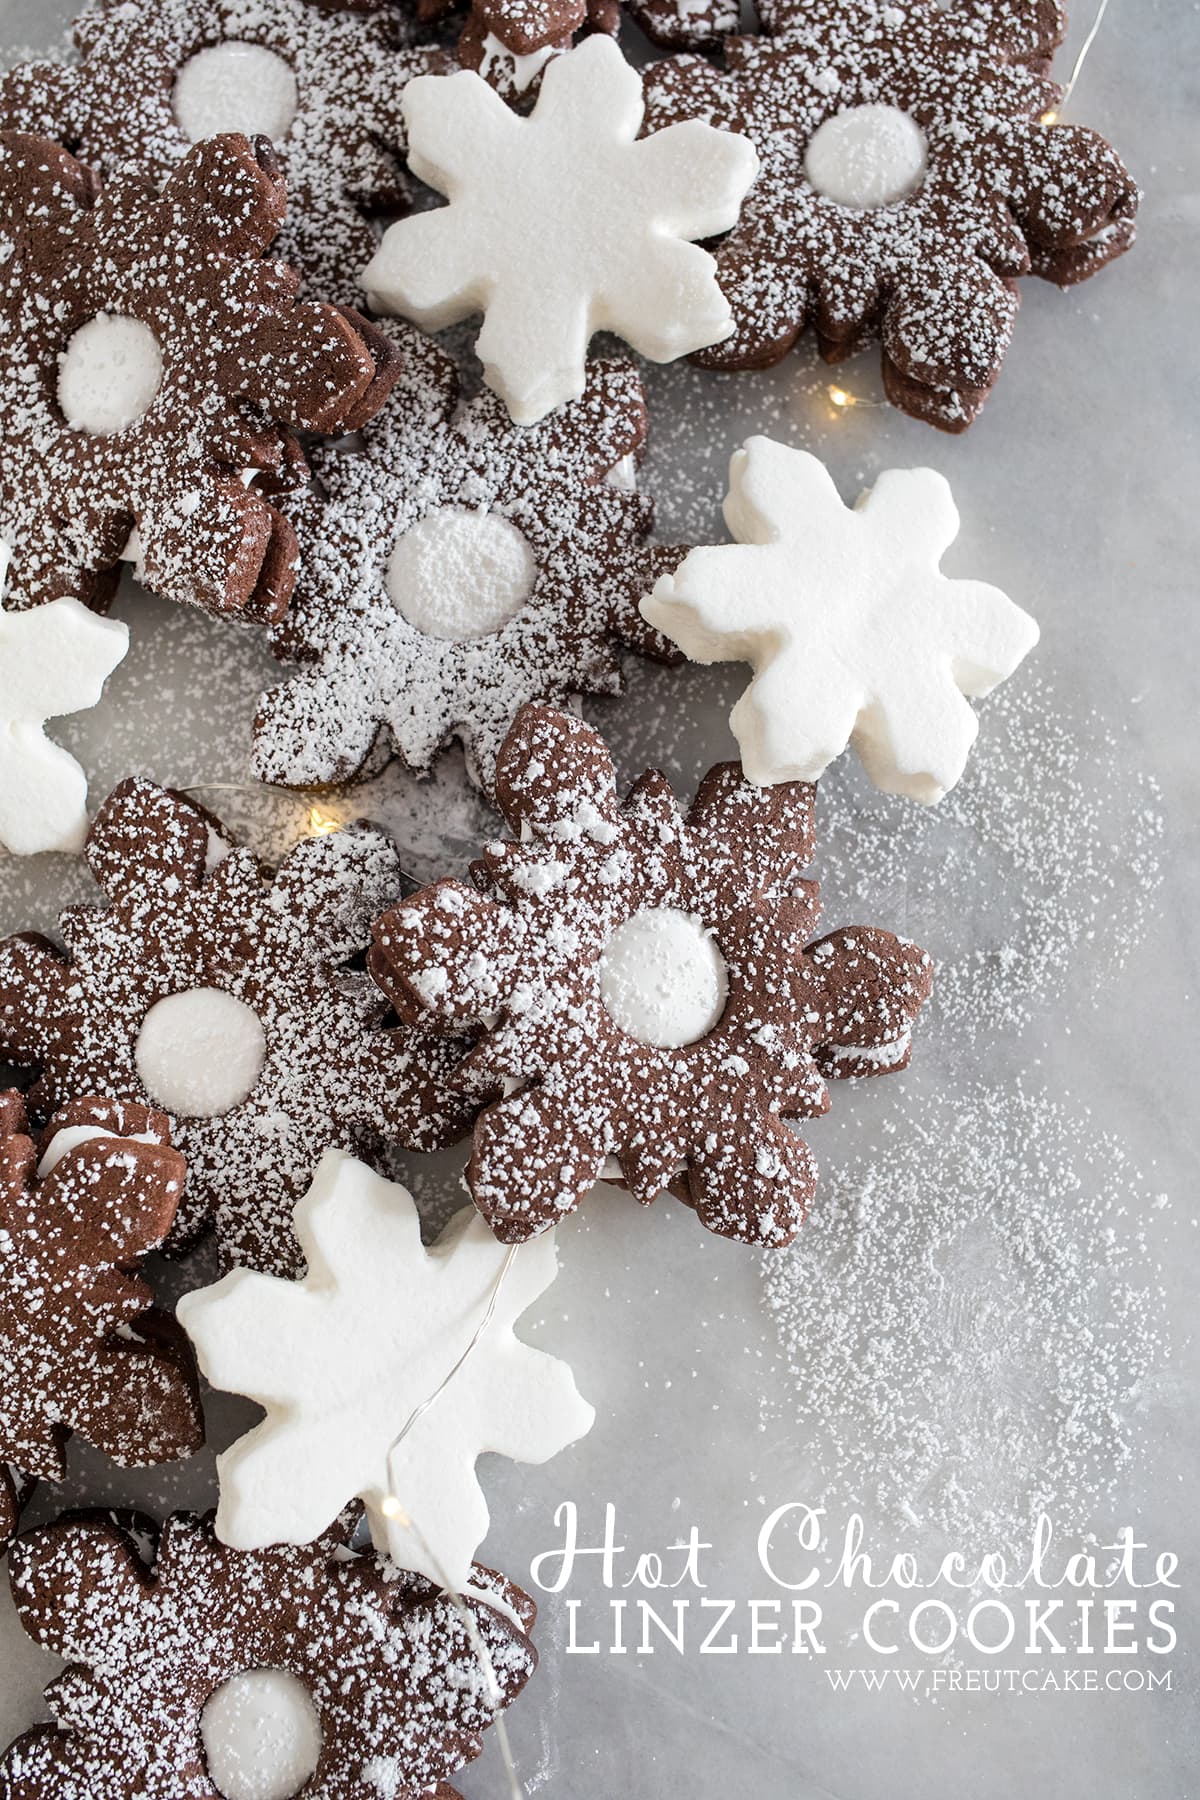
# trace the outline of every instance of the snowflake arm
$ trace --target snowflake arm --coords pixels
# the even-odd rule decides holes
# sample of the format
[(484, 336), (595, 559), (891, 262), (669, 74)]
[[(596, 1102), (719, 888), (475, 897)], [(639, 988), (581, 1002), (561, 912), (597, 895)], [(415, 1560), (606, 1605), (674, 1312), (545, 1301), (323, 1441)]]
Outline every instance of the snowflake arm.
[(932, 989), (931, 959), (918, 946), (872, 927), (843, 927), (808, 947), (803, 973), (810, 1002), (822, 1015), (816, 1063), (828, 1080), (872, 1076), (905, 1068), (910, 1060), (913, 1022)]
[[(369, 964), (372, 975), (405, 1016), (430, 1016), (447, 1029), (474, 1024), (507, 1002), (520, 940), (519, 926), (493, 899), (451, 878), (437, 885), (417, 907), (401, 905), (377, 922)], [(417, 946), (430, 943), (433, 955), (418, 966)], [(395, 969), (412, 963), (412, 974), (396, 978)]]
[(727, 337), (733, 318), (715, 279), (713, 258), (689, 241), (730, 228), (758, 169), (757, 156), (747, 139), (693, 120), (639, 141), (643, 112), (641, 81), (610, 40), (598, 35), (548, 66), (533, 115), (519, 118), (472, 72), (413, 80), (404, 95), (412, 167), (451, 202), (445, 210), (401, 221), (390, 227), (363, 277), (372, 304), (436, 329), (482, 307), (486, 321), (478, 343), (488, 379), (519, 423), (532, 423), (583, 391), (587, 342), (597, 329), (614, 329), (653, 360), (666, 361)]
[(485, 382), (504, 397), (516, 423), (531, 423), (548, 415), (559, 405), (582, 392), (588, 342), (597, 325), (584, 295), (574, 291), (546, 291), (533, 311), (531, 294), (513, 285), (497, 286), (485, 304), (484, 321), (476, 342), (476, 351), (483, 365)]
[(688, 1166), (688, 1198), (702, 1223), (714, 1233), (739, 1241), (781, 1248), (791, 1241), (804, 1218), (817, 1186), (817, 1162), (806, 1142), (777, 1116), (765, 1114), (754, 1132), (732, 1137), (710, 1148), (706, 1142), (695, 1145)]
[[(726, 337), (733, 325), (727, 301), (713, 279), (710, 255), (696, 244), (655, 234), (654, 242), (646, 246), (645, 257), (613, 278), (604, 291), (597, 294), (589, 322), (592, 330), (612, 330), (650, 360), (662, 364), (687, 354), (701, 336), (710, 344)], [(666, 313), (661, 302), (665, 290), (673, 295), (673, 310)]]
[[(414, 174), (452, 201), (470, 204), (480, 176), (474, 161), (480, 137), (487, 140), (489, 151), (500, 159), (504, 175), (510, 173), (520, 154), (522, 121), (487, 84), (472, 76), (471, 71), (459, 71), (447, 77), (419, 76), (407, 85), (402, 98), (402, 109), (410, 141), (409, 162)], [(492, 183), (493, 191), (499, 187), (499, 179)]]
[[(220, 1458), (222, 1539), (241, 1548), (310, 1540), (356, 1495), (366, 1502), (376, 1543), (402, 1564), (462, 1588), (488, 1521), (486, 1502), (474, 1470), (477, 1457), (486, 1451), (542, 1462), (589, 1429), (594, 1416), (565, 1366), (515, 1339), (514, 1323), (554, 1278), (558, 1261), (551, 1237), (520, 1252), (506, 1269), (504, 1250), (471, 1211), (458, 1215), (431, 1251), (423, 1248), (411, 1196), (340, 1152), (329, 1151), (295, 1219), (309, 1272), (298, 1284), (240, 1271), (180, 1303), (179, 1314), (211, 1382), (264, 1404), (268, 1418)], [(437, 1395), (408, 1432), (405, 1428), (422, 1403)], [(383, 1503), (398, 1495), (401, 1514)]]
[(959, 780), (979, 726), (965, 696), (982, 696), (1012, 673), (1039, 637), (1036, 622), (999, 590), (981, 583), (946, 578), (939, 559), (958, 533), (958, 515), (945, 478), (931, 470), (887, 471), (853, 509), (844, 506), (825, 468), (814, 456), (756, 437), (732, 458), (725, 517), (739, 544), (696, 550), (643, 601), (643, 614), (697, 661), (746, 660), (756, 676), (730, 716), (749, 778), (762, 784), (815, 779), (853, 742), (877, 787), (933, 803)]
[(487, 1107), (477, 1123), (468, 1175), (472, 1196), (500, 1242), (521, 1244), (553, 1229), (599, 1181), (610, 1149), (599, 1109), (575, 1103), (561, 1093), (537, 1088), (512, 1095)]
[[(628, 178), (637, 182), (647, 210), (656, 203), (663, 215), (652, 228), (656, 236), (665, 233), (690, 240), (712, 237), (730, 229), (736, 222), (743, 198), (753, 184), (759, 161), (748, 140), (736, 133), (715, 129), (697, 118), (654, 132), (639, 141), (626, 162)], [(638, 83), (638, 126), (641, 122), (641, 91)]]
[[(77, 760), (45, 736), (44, 721), (90, 709), (99, 702), (105, 681), (125, 656), (130, 636), (126, 624), (98, 618), (74, 598), (62, 597), (29, 614), (0, 612), (0, 844), (18, 856), (53, 850), (77, 853), (82, 847), (87, 825), (87, 779)], [(0, 544), (0, 588), (8, 560), (7, 549)]]
[[(563, 1449), (564, 1420), (574, 1421), (576, 1437), (591, 1429), (593, 1410), (581, 1400), (568, 1365), (525, 1344), (493, 1320), (479, 1344), (479, 1357), (466, 1382), (459, 1375), (387, 1456), (388, 1494), (398, 1497), (404, 1513), (367, 1508), (384, 1527), (388, 1552), (403, 1566), (427, 1569), (430, 1522), (455, 1517), (464, 1553), (468, 1542), (479, 1545), (490, 1526), (487, 1503), (474, 1469), (478, 1454), (492, 1451), (523, 1463), (542, 1464)], [(518, 1318), (552, 1282), (558, 1269), (553, 1236), (544, 1236), (513, 1255), (496, 1294), (502, 1321)], [(431, 1255), (442, 1260), (445, 1278), (454, 1259), (475, 1261), (494, 1283), (505, 1264), (490, 1230), (478, 1214), (466, 1209), (453, 1220)]]
[[(738, 643), (737, 659), (750, 661), (755, 671), (752, 682), (730, 711), (730, 726), (739, 745), (747, 779), (765, 786), (778, 781), (816, 781), (852, 741), (862, 752), (857, 738), (866, 698), (860, 686), (848, 687), (844, 671), (834, 657), (807, 654), (802, 643), (791, 642), (788, 654), (778, 650), (761, 655), (760, 640), (741, 633)], [(877, 758), (877, 767), (886, 775), (883, 754)], [(727, 656), (703, 658), (705, 661), (729, 660)]]
[[(401, 313), (427, 331), (438, 331), (483, 308), (490, 299), (491, 282), (479, 272), (478, 261), (452, 207), (416, 214), (406, 221), (403, 235), (390, 226), (385, 242), (363, 275), (369, 306), (382, 313)], [(467, 79), (462, 72), (449, 80)]]
[[(307, 1544), (335, 1518), (357, 1485), (356, 1470), (325, 1462), (329, 1450), (319, 1431), (300, 1428), (298, 1422), (286, 1436), (263, 1421), (216, 1459), (221, 1498), (217, 1515), (217, 1530), (223, 1541), (240, 1550), (255, 1550), (273, 1543)], [(252, 1326), (251, 1296), (246, 1296), (241, 1316)], [(214, 1371), (209, 1378), (216, 1387), (235, 1387), (231, 1380), (222, 1381)], [(187, 1328), (202, 1333), (192, 1313)], [(296, 1311), (293, 1327), (301, 1326), (304, 1315)], [(271, 1407), (270, 1397), (263, 1395), (258, 1403)], [(214, 1305), (222, 1298), (212, 1290)]]

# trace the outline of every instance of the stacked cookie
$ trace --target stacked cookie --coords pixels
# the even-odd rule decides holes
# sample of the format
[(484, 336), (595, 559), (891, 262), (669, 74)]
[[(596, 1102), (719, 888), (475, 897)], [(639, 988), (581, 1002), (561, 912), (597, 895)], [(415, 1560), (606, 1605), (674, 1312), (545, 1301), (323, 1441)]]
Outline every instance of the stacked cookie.
[[(1132, 242), (1137, 190), (1101, 139), (1055, 121), (1047, 64), (1064, 26), (1054, 0), (807, 0), (761, 7), (758, 33), (735, 36), (736, 8), (643, 0), (628, 15), (667, 55), (639, 76), (614, 42), (621, 7), (478, 0), (467, 17), (367, 0), (96, 0), (75, 24), (75, 59), (15, 68), (0, 87), (0, 535), (12, 553), (0, 629), (0, 835), (12, 851), (82, 850), (102, 899), (62, 914), (60, 945), (26, 932), (0, 945), (0, 1054), (29, 1084), (0, 1095), (0, 1529), (11, 1538), (32, 1479), (54, 1483), (72, 1430), (124, 1465), (187, 1456), (202, 1442), (198, 1376), (262, 1401), (268, 1417), (222, 1456), (216, 1519), (71, 1516), (16, 1540), (12, 1589), (26, 1629), (74, 1665), (52, 1692), (56, 1724), (22, 1737), (0, 1765), (0, 1797), (255, 1794), (265, 1755), (306, 1795), (439, 1793), (533, 1671), (530, 1598), (473, 1560), (489, 1521), (473, 1465), (485, 1448), (537, 1463), (583, 1435), (593, 1419), (566, 1366), (520, 1342), (513, 1327), (556, 1274), (555, 1227), (607, 1179), (647, 1204), (669, 1190), (723, 1237), (779, 1251), (796, 1237), (817, 1182), (798, 1123), (829, 1108), (831, 1082), (903, 1070), (932, 977), (925, 952), (875, 925), (818, 932), (813, 784), (852, 741), (878, 786), (933, 803), (959, 778), (978, 724), (970, 702), (1015, 670), (1038, 631), (997, 589), (940, 575), (958, 516), (939, 476), (891, 472), (851, 511), (814, 458), (758, 437), (734, 454), (726, 515), (736, 544), (700, 549), (652, 542), (653, 506), (637, 485), (648, 415), (635, 363), (588, 353), (601, 330), (653, 360), (750, 371), (782, 358), (809, 322), (832, 361), (879, 337), (891, 401), (946, 430), (970, 425), (997, 376), (1013, 330), (1019, 274), (1079, 281)], [(270, 870), (189, 797), (137, 776), (116, 788), (85, 833), (83, 772), (42, 735), (44, 720), (93, 703), (126, 638), (104, 615), (125, 566), (158, 595), (264, 631), (290, 675), (259, 702), (250, 775), (300, 791), (351, 781), (392, 757), (423, 774), (452, 740), (508, 827), (461, 879), (409, 893), (396, 846), (365, 826), (312, 836)], [(712, 768), (687, 809), (653, 770), (621, 796), (609, 752), (571, 703), (620, 689), (620, 651), (752, 663), (755, 681), (732, 715), (743, 760)], [(410, 1195), (383, 1176), (388, 1154), (468, 1141), (470, 1205), (427, 1250)], [(227, 1274), (164, 1315), (140, 1267), (152, 1249), (180, 1255), (211, 1231)], [(426, 334), (480, 312), (481, 391)], [(417, 180), (449, 203), (419, 206)]]

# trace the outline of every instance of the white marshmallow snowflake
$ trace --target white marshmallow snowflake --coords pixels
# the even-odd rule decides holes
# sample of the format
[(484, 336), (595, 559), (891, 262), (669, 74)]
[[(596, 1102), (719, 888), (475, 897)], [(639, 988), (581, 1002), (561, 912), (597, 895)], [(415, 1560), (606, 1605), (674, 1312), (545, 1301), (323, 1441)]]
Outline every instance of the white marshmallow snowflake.
[(587, 346), (595, 331), (613, 330), (651, 360), (664, 362), (721, 341), (732, 332), (732, 314), (715, 278), (715, 260), (693, 241), (731, 229), (759, 165), (749, 139), (690, 119), (638, 140), (644, 112), (641, 79), (609, 37), (597, 35), (548, 64), (536, 106), (527, 118), (514, 113), (475, 72), (419, 77), (408, 83), (402, 100), (413, 172), (449, 198), (449, 207), (410, 215), (390, 227), (362, 279), (375, 310), (399, 313), (434, 331), (481, 310), (486, 316), (476, 345), (488, 381), (519, 423), (532, 423), (583, 392)]
[[(74, 598), (62, 597), (25, 613), (0, 611), (0, 846), (19, 856), (49, 851), (80, 852), (87, 829), (87, 777), (77, 761), (64, 749), (46, 738), (45, 721), (87, 710), (98, 704), (106, 680), (127, 653), (130, 632), (124, 623), (98, 617)], [(0, 590), (2, 594), (10, 552), (0, 543)]]
[(517, 1340), (513, 1324), (556, 1277), (557, 1256), (552, 1232), (511, 1253), (498, 1243), (473, 1207), (457, 1213), (433, 1248), (423, 1248), (417, 1211), (409, 1193), (344, 1153), (329, 1150), (294, 1215), (309, 1272), (297, 1283), (242, 1269), (180, 1301), (177, 1311), (211, 1385), (248, 1396), (266, 1408), (266, 1419), (216, 1459), (221, 1487), (216, 1533), (236, 1550), (310, 1542), (357, 1496), (365, 1502), (375, 1544), (401, 1565), (462, 1591), (489, 1523), (487, 1504), (475, 1472), (476, 1457), (490, 1450), (531, 1464), (545, 1461), (590, 1430), (595, 1411), (579, 1395), (568, 1365)]
[(642, 614), (697, 662), (747, 661), (755, 678), (730, 715), (746, 774), (757, 785), (815, 779), (853, 742), (875, 786), (930, 804), (942, 798), (962, 775), (979, 723), (966, 696), (982, 697), (1013, 671), (1040, 636), (1036, 622), (998, 589), (979, 582), (946, 578), (939, 560), (957, 535), (960, 520), (946, 479), (932, 469), (887, 470), (853, 508), (844, 505), (826, 468), (814, 455), (756, 436), (732, 457), (724, 515), (737, 544), (695, 549), (643, 599)]

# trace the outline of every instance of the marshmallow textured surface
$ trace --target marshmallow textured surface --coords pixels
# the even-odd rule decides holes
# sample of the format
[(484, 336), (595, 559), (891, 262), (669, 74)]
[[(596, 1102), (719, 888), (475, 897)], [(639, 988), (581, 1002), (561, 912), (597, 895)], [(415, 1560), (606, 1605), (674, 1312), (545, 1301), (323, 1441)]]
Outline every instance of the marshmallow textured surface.
[(221, 1490), (216, 1532), (232, 1548), (249, 1549), (281, 1542), (304, 1544), (321, 1533), (354, 1496), (364, 1500), (376, 1544), (401, 1565), (460, 1590), (468, 1585), (473, 1554), (488, 1530), (488, 1509), (474, 1466), (488, 1450), (523, 1462), (542, 1463), (589, 1431), (594, 1417), (564, 1363), (517, 1340), (512, 1327), (556, 1276), (557, 1254), (552, 1232), (508, 1255), (473, 1208), (462, 1209), (429, 1251), (422, 1245), (418, 1213), (409, 1193), (342, 1152), (330, 1150), (296, 1211), (295, 1227), (308, 1263), (300, 1283), (240, 1270), (179, 1302), (178, 1316), (212, 1385), (249, 1396), (264, 1406), (268, 1417), (217, 1459)]
[(610, 39), (598, 34), (548, 65), (532, 115), (519, 116), (473, 71), (415, 78), (403, 93), (410, 165), (419, 177), (448, 197), (449, 207), (414, 214), (391, 225), (362, 279), (372, 305), (434, 331), (481, 310), (485, 319), (476, 345), (488, 385), (501, 395), (517, 423), (532, 423), (583, 392), (587, 344), (596, 331), (614, 331), (652, 361), (666, 362), (725, 339), (732, 329), (732, 314), (715, 278), (715, 260), (693, 241), (731, 229), (758, 169), (758, 157), (748, 139), (690, 119), (638, 140), (643, 117), (642, 80)]
[(747, 776), (758, 785), (817, 778), (852, 742), (877, 787), (931, 804), (959, 781), (979, 727), (967, 698), (985, 695), (1014, 670), (1039, 637), (1037, 623), (996, 587), (942, 575), (940, 559), (958, 533), (959, 517), (946, 478), (929, 469), (887, 470), (853, 509), (844, 505), (826, 467), (812, 454), (757, 436), (733, 455), (724, 515), (737, 544), (692, 550), (674, 574), (664, 575), (643, 603), (643, 615), (698, 663), (746, 660), (756, 675), (730, 715)]
[[(75, 758), (45, 737), (46, 720), (91, 709), (99, 702), (105, 681), (127, 653), (130, 632), (124, 623), (100, 618), (72, 597), (63, 597), (26, 613), (0, 612), (0, 845), (18, 856), (48, 851), (79, 852), (87, 829), (87, 777)], [(0, 588), (9, 553), (0, 545)]]

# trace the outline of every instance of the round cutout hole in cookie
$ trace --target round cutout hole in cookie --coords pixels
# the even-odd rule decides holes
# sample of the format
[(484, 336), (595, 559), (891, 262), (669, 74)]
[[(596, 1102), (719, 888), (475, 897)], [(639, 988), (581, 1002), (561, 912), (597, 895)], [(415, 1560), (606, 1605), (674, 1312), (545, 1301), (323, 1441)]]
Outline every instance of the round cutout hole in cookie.
[(521, 531), (499, 513), (446, 506), (429, 513), (398, 539), (388, 561), (385, 577), (387, 594), (403, 618), (423, 635), (445, 641), (467, 642), (495, 634), (520, 612), (532, 592), (539, 567), (533, 549)]
[(282, 56), (262, 46), (237, 40), (229, 40), (199, 51), (181, 67), (171, 99), (176, 121), (191, 144), (225, 132), (239, 132), (251, 137), (262, 135), (276, 142), (285, 138), (300, 110), (296, 74)]
[(606, 1010), (620, 1029), (639, 1042), (661, 1048), (682, 1048), (708, 1035), (722, 1017), (729, 989), (726, 964), (710, 932), (692, 915), (673, 907), (644, 908), (613, 931), (599, 964), (600, 995)]
[(100, 312), (76, 330), (58, 360), (57, 397), (63, 416), (71, 428), (95, 436), (109, 436), (138, 424), (150, 408), (162, 382), (163, 360), (158, 341), (149, 327), (133, 317)]
[(261, 1668), (244, 1671), (226, 1681), (210, 1695), (201, 1717), (201, 1735), (210, 1778), (224, 1800), (288, 1800), (299, 1792), (317, 1770), (322, 1746), (321, 1726), (311, 1696), (302, 1682), (287, 1670)]
[(895, 205), (911, 196), (923, 181), (927, 167), (927, 142), (921, 127), (904, 111), (888, 104), (869, 104), (847, 108), (824, 121), (810, 140), (805, 159), (805, 174), (818, 195), (854, 210), (875, 210)]
[(136, 1068), (147, 1093), (162, 1108), (181, 1117), (217, 1117), (229, 1112), (248, 1097), (258, 1080), (267, 1054), (263, 1026), (253, 1009), (222, 989), (199, 987), (167, 996), (150, 1007), (141, 1024), (135, 1051)]

